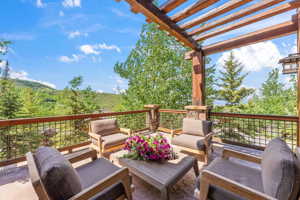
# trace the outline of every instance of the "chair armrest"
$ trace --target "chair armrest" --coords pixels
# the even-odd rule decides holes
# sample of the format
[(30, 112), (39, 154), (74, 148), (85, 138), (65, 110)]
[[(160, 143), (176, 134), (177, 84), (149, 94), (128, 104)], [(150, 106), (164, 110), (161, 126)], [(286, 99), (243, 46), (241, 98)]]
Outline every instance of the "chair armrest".
[(95, 160), (97, 159), (97, 151), (93, 149), (87, 149), (89, 150), (85, 150), (80, 152), (79, 153), (75, 152), (69, 155), (66, 155), (66, 157), (69, 161), (70, 163), (74, 163), (84, 160), (88, 158), (92, 158), (90, 159)]
[(100, 140), (101, 140), (101, 135), (91, 132), (89, 132), (88, 135), (93, 138)]
[(99, 193), (105, 189), (111, 186), (120, 182), (121, 181), (122, 182), (130, 183), (130, 179), (129, 172), (128, 168), (123, 168), (121, 169), (120, 169), (109, 176), (99, 181), (91, 186), (83, 190), (79, 193), (70, 198), (69, 200), (86, 200), (91, 198)]
[(237, 182), (220, 175), (210, 171), (206, 170), (204, 170), (201, 175), (201, 177), (200, 182), (201, 180), (200, 186), (201, 184), (205, 184), (212, 185), (217, 186), (228, 191), (250, 200), (276, 200), (276, 199), (266, 194), (243, 185)]
[(223, 152), (222, 156), (223, 158), (228, 159), (230, 157), (232, 157), (247, 161), (256, 163), (260, 164), (261, 162), (261, 158), (259, 157), (244, 153), (243, 153), (236, 151), (228, 149), (224, 149)]
[(180, 129), (172, 129), (171, 132), (171, 136), (172, 138), (177, 134), (181, 133), (182, 131), (181, 127)]
[(120, 128), (120, 132), (128, 134), (130, 137), (132, 134), (132, 133), (131, 129), (125, 128)]

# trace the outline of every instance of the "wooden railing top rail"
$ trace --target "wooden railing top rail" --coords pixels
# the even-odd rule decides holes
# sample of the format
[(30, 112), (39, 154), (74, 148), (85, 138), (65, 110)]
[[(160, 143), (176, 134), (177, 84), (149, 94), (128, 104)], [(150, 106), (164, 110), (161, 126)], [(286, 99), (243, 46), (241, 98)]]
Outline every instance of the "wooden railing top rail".
[(150, 110), (135, 110), (135, 111), (115, 112), (102, 113), (92, 114), (83, 114), (77, 115), (59, 116), (50, 117), (30, 118), (11, 119), (7, 120), (0, 120), (0, 127), (9, 126), (20, 125), (36, 123), (51, 122), (59, 121), (72, 120), (82, 119), (93, 118), (104, 117), (113, 116), (124, 115), (133, 114), (150, 112)]
[[(233, 113), (215, 112), (214, 112), (209, 113), (213, 116), (228, 117), (244, 118), (251, 119), (257, 119), (274, 120), (289, 121), (298, 122), (298, 117), (296, 116), (289, 116), (273, 115), (255, 114), (245, 114)], [(184, 114), (188, 112), (185, 110), (167, 109), (160, 109), (159, 112), (165, 113), (180, 114)]]
[(184, 114), (188, 112), (186, 110), (182, 110), (170, 109), (159, 109), (159, 112), (166, 113), (182, 114)]
[(209, 113), (213, 116), (228, 117), (244, 118), (251, 119), (259, 119), (270, 120), (274, 120), (289, 121), (298, 122), (298, 117), (296, 116), (288, 116), (272, 115), (254, 114), (244, 114), (232, 113), (214, 112)]

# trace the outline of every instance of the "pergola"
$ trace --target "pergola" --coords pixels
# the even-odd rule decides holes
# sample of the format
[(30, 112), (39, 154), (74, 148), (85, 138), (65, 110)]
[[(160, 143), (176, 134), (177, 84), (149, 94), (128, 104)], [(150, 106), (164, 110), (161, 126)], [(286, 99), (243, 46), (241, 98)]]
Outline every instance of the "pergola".
[[(125, 0), (130, 4), (132, 13), (141, 13), (145, 16), (148, 23), (153, 22), (157, 23), (160, 29), (166, 31), (184, 45), (193, 49), (185, 54), (185, 59), (192, 59), (193, 70), (192, 79), (192, 99), (193, 105), (205, 105), (205, 68), (204, 57), (216, 53), (221, 52), (280, 37), (292, 34), (297, 32), (297, 49), (300, 53), (300, 12), (298, 9), (300, 6), (300, 0), (294, 0), (290, 1), (282, 0), (262, 0), (256, 3), (252, 0), (229, 0), (218, 7), (213, 6), (221, 0), (198, 0), (172, 15), (169, 13), (189, 0), (167, 0), (161, 5), (156, 5), (153, 0)], [(279, 24), (268, 27), (233, 38), (205, 46), (199, 45), (202, 41), (243, 27), (292, 10), (297, 9), (296, 14), (292, 15), (290, 20)], [(199, 15), (199, 12), (212, 6), (214, 7), (207, 12)], [(300, 102), (299, 93), (300, 88), (298, 80), (298, 109), (300, 109)], [(230, 13), (222, 18), (217, 18), (227, 13)], [(193, 19), (189, 20), (184, 19), (195, 16)], [(298, 70), (298, 77), (300, 77), (300, 73)], [(249, 6), (245, 5), (252, 2)]]

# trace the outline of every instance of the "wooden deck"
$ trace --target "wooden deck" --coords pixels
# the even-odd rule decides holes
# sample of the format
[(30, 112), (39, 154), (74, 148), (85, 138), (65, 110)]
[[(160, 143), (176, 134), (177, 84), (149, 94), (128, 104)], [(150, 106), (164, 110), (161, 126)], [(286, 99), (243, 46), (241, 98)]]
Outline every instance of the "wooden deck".
[[(28, 177), (28, 170), (25, 162), (0, 168), (0, 199), (13, 200), (17, 199), (28, 200), (36, 200), (38, 199), (31, 185), (30, 181)], [(183, 199), (188, 200), (194, 199), (193, 195), (195, 184), (195, 176), (193, 170), (190, 170), (184, 178), (178, 182), (171, 190), (170, 199), (179, 200)], [(139, 200), (155, 200), (160, 199), (160, 192), (155, 188), (136, 177), (135, 176), (133, 180), (135, 187), (135, 191), (133, 194), (134, 199)], [(257, 150), (231, 145), (226, 144), (225, 148), (229, 148), (248, 153), (260, 156), (261, 152)], [(214, 153), (211, 159), (213, 159), (222, 154), (223, 145), (215, 143), (214, 146)], [(235, 161), (249, 166), (258, 167), (257, 165), (243, 161), (235, 160)], [(203, 162), (198, 162), (200, 170), (203, 168)]]

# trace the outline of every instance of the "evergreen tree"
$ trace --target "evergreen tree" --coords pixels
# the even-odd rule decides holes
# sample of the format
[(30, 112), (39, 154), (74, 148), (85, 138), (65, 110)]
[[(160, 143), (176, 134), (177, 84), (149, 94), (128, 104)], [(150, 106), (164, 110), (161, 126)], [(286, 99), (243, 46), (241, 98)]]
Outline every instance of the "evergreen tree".
[(221, 77), (219, 77), (220, 81), (218, 84), (219, 89), (218, 94), (218, 99), (224, 101), (225, 101), (225, 105), (230, 109), (241, 104), (242, 100), (244, 99), (254, 92), (254, 90), (243, 87), (242, 88), (242, 84), (248, 73), (243, 74), (242, 72), (243, 68), (242, 64), (236, 59), (235, 58), (233, 53), (231, 51), (230, 55), (227, 60), (226, 59), (223, 66), (224, 70), (225, 71), (220, 71)]
[[(192, 87), (192, 80), (191, 76), (192, 72), (191, 61), (184, 60), (184, 55), (189, 49), (185, 48), (172, 37), (168, 36), (164, 31), (159, 30), (155, 24), (147, 24), (142, 27), (140, 38), (133, 49), (125, 62), (116, 64), (114, 68), (116, 73), (117, 73), (123, 78), (128, 80), (128, 88), (123, 95), (123, 100), (121, 109), (140, 109), (146, 104), (158, 104), (165, 108), (181, 109), (186, 105), (191, 105)], [(212, 73), (214, 72), (211, 68), (207, 73)], [(211, 84), (211, 79), (209, 79), (208, 84)]]
[[(4, 69), (2, 72), (2, 76), (0, 80), (0, 117), (4, 119), (10, 119), (15, 118), (17, 113), (21, 108), (22, 104), (21, 103), (19, 94), (14, 84), (9, 78), (9, 69), (8, 62), (2, 60), (4, 59), (0, 59), (1, 64), (3, 62), (5, 63)], [(11, 43), (7, 41), (1, 41), (0, 44), (0, 54), (4, 56), (5, 55), (7, 54), (8, 45)]]
[(249, 102), (245, 110), (245, 111), (249, 113), (264, 114), (288, 115), (296, 115), (296, 80), (294, 75), (290, 81), (291, 83), (291, 87), (286, 87), (280, 80), (279, 73), (279, 69), (276, 68), (269, 72), (266, 81), (263, 83), (259, 94), (255, 95)]
[(80, 89), (80, 85), (81, 86), (83, 82), (83, 78), (80, 76), (76, 77), (74, 77), (69, 83), (69, 88), (66, 88), (65, 91), (67, 93), (66, 102), (70, 109), (70, 114), (77, 114), (90, 113), (97, 112), (100, 110), (100, 106), (95, 102), (96, 96), (96, 92), (95, 92), (90, 88), (92, 87), (88, 87), (85, 89)]

